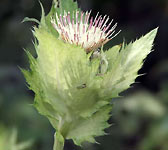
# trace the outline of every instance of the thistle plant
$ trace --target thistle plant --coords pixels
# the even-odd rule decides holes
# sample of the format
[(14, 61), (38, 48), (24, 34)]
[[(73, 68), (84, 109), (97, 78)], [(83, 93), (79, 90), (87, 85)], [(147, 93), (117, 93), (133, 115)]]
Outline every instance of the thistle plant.
[(108, 16), (102, 16), (97, 13), (96, 18), (92, 18), (91, 11), (83, 12), (78, 8), (77, 3), (72, 0), (61, 0), (57, 1), (53, 1), (52, 9), (46, 17), (42, 6), (42, 16), (40, 22), (35, 19), (27, 18), (23, 21), (34, 21), (38, 23), (38, 27), (33, 27), (33, 32), (35, 39), (34, 45), (37, 54), (37, 58), (35, 58), (27, 51), (26, 51), (30, 64), (30, 70), (21, 69), (26, 79), (30, 89), (35, 92), (34, 106), (39, 112), (41, 114), (47, 117), (55, 130), (55, 137), (53, 150), (63, 150), (65, 139), (72, 139), (75, 144), (80, 146), (84, 142), (88, 142), (95, 143), (95, 137), (105, 135), (104, 129), (109, 127), (110, 125), (107, 121), (109, 120), (112, 109), (111, 99), (118, 97), (121, 92), (129, 88), (138, 75), (138, 71), (142, 67), (145, 57), (151, 52), (153, 41), (157, 33), (157, 29), (155, 29), (135, 41), (128, 44), (117, 45), (107, 50), (103, 49), (104, 44), (113, 39), (120, 32), (115, 32), (116, 24), (111, 21)]

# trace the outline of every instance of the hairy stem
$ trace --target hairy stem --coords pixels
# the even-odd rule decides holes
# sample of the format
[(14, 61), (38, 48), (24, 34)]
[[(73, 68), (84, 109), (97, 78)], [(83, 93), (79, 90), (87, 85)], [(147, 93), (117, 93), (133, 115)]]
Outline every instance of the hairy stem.
[(61, 131), (63, 127), (63, 121), (61, 117), (60, 117), (58, 126), (58, 130), (55, 132), (54, 139), (54, 145), (53, 150), (63, 150), (64, 148), (64, 138)]
[(62, 135), (58, 132), (56, 132), (54, 136), (54, 145), (53, 150), (63, 150), (64, 146), (64, 139)]

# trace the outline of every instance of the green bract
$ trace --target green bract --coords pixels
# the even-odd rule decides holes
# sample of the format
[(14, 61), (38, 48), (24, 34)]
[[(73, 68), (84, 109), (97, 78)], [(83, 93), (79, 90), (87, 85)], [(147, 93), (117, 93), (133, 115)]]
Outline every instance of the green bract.
[[(103, 49), (97, 57), (93, 57), (93, 51), (86, 53), (83, 47), (72, 44), (66, 43), (58, 37), (58, 33), (53, 28), (50, 23), (49, 18), (57, 12), (61, 13), (59, 8), (55, 8), (54, 4), (48, 16), (45, 17), (43, 11), (41, 22), (38, 28), (34, 28), (34, 34), (38, 42), (34, 44), (38, 58), (35, 58), (27, 51), (30, 63), (30, 70), (22, 70), (26, 79), (30, 89), (34, 91), (35, 95), (34, 105), (40, 113), (48, 118), (53, 126), (56, 130), (56, 134), (55, 137), (57, 140), (55, 147), (59, 150), (63, 147), (64, 139), (73, 139), (76, 145), (81, 145), (81, 143), (86, 141), (91, 142), (95, 142), (94, 136), (104, 135), (104, 129), (109, 127), (108, 121), (112, 108), (111, 99), (119, 96), (119, 93), (130, 87), (130, 86), (135, 80), (138, 75), (137, 72), (142, 67), (143, 61), (150, 52), (152, 47), (152, 44), (157, 32), (157, 28), (134, 42), (127, 45), (123, 43), (123, 46), (115, 46), (104, 52)], [(74, 5), (73, 9), (77, 9), (77, 5), (72, 3), (72, 0), (62, 0), (62, 8), (65, 6), (68, 11), (68, 1)]]

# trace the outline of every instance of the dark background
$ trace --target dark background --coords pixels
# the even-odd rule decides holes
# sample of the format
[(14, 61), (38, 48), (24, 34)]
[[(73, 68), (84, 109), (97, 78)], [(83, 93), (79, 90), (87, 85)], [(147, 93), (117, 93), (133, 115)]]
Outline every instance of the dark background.
[[(156, 27), (159, 27), (158, 33), (154, 43), (153, 51), (147, 58), (142, 69), (138, 72), (147, 74), (137, 78), (135, 86), (123, 93), (125, 97), (115, 101), (112, 119), (109, 121), (113, 124), (111, 128), (106, 131), (111, 134), (106, 136), (97, 138), (100, 145), (95, 144), (91, 145), (86, 143), (83, 149), (92, 150), (168, 150), (168, 79), (168, 8), (168, 0), (83, 0), (79, 0), (79, 5), (84, 11), (92, 9), (92, 14), (94, 17), (98, 11), (103, 15), (108, 14), (112, 20), (119, 23), (117, 29), (122, 31), (118, 36), (106, 45), (106, 49), (113, 45), (122, 43), (124, 39), (127, 43), (140, 37)], [(21, 23), (24, 17), (28, 17), (40, 19), (41, 12), (38, 0), (0, 0), (0, 129), (2, 125), (4, 132), (9, 132), (12, 127), (16, 127), (18, 130), (18, 143), (27, 140), (31, 139), (34, 141), (28, 150), (51, 150), (52, 148), (54, 131), (46, 119), (38, 114), (36, 110), (29, 104), (33, 104), (33, 94), (27, 87), (24, 78), (19, 69), (19, 67), (27, 68), (28, 64), (28, 61), (25, 55), (23, 48), (28, 48), (33, 50), (32, 40), (33, 40), (31, 30), (35, 23)], [(51, 0), (41, 0), (45, 10), (46, 14), (48, 13), (52, 2)], [(72, 144), (72, 141), (67, 141), (65, 147), (66, 150), (77, 149), (81, 149)], [(3, 134), (0, 131), (0, 141)]]

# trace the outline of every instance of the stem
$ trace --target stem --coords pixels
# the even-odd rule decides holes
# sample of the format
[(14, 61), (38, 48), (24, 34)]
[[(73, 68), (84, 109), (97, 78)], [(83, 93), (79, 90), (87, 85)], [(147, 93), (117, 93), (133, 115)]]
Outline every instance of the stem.
[(60, 116), (59, 120), (58, 129), (55, 133), (54, 136), (54, 145), (53, 150), (63, 150), (64, 146), (64, 138), (61, 133), (61, 129), (63, 125), (62, 119)]
[(64, 139), (62, 135), (58, 132), (56, 132), (54, 136), (54, 145), (53, 150), (63, 150), (64, 146)]

